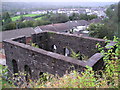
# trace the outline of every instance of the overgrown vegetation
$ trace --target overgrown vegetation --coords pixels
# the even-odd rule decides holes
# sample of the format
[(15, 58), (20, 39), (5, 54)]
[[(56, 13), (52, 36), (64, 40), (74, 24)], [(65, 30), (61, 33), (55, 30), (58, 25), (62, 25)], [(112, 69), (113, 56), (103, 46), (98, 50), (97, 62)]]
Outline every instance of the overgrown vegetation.
[[(55, 76), (48, 74), (44, 74), (40, 75), (40, 79), (36, 81), (30, 80), (28, 81), (30, 82), (24, 81), (20, 86), (19, 83), (17, 81), (15, 82), (15, 78), (13, 79), (12, 79), (14, 82), (11, 82), (11, 87), (30, 88), (120, 88), (119, 80), (120, 68), (120, 39), (115, 37), (113, 41), (117, 43), (113, 46), (105, 47), (101, 47), (98, 43), (97, 46), (100, 52), (104, 55), (103, 59), (105, 63), (105, 68), (104, 66), (103, 70), (95, 71), (93, 71), (92, 67), (86, 66), (86, 69), (82, 72), (80, 73), (76, 71), (71, 71), (70, 73), (66, 73), (63, 77)], [(8, 84), (8, 82), (7, 81), (4, 85), (6, 89), (7, 87), (10, 88), (5, 84)], [(108, 50), (109, 51), (103, 50), (106, 48), (112, 48)], [(0, 75), (3, 79), (4, 72)], [(110, 41), (109, 40), (105, 41), (109, 44)], [(15, 84), (16, 82), (17, 84), (18, 86), (15, 86)], [(18, 73), (17, 75), (19, 75)], [(24, 78), (23, 80), (25, 80)], [(19, 78), (20, 80), (20, 77)]]
[(120, 38), (120, 1), (118, 4), (114, 4), (109, 7), (106, 11), (106, 13), (107, 17), (103, 19), (105, 20), (102, 21), (102, 24), (91, 24), (88, 29), (90, 31), (89, 34), (89, 35), (93, 37), (102, 38), (106, 36), (108, 39), (112, 40), (114, 35), (115, 36), (116, 36)]
[[(118, 50), (120, 47), (120, 40), (118, 40), (115, 36), (113, 41), (117, 42), (114, 46), (110, 46), (111, 49), (107, 50), (109, 51), (104, 51), (105, 47), (101, 47), (99, 44), (97, 45), (99, 50), (100, 50), (100, 51), (104, 56), (103, 61), (104, 59), (105, 65), (104, 70), (94, 71), (93, 72), (92, 67), (86, 66), (86, 70), (80, 74), (78, 72), (74, 71), (73, 71), (69, 74), (67, 74), (62, 77), (58, 79), (53, 80), (55, 81), (48, 82), (42, 87), (47, 88), (120, 88), (119, 80), (120, 68), (120, 51)], [(115, 48), (116, 47), (118, 48)]]
[(71, 57), (75, 59), (83, 60), (87, 61), (85, 60), (88, 60), (88, 56), (84, 56), (86, 55), (80, 53), (80, 52), (75, 53), (72, 49), (70, 49), (71, 51)]
[(31, 43), (31, 46), (38, 48), (40, 47), (36, 44), (35, 43)]
[[(55, 23), (64, 23), (70, 20), (90, 20), (98, 17), (95, 15), (91, 15), (81, 14), (83, 15), (73, 13), (71, 16), (67, 16), (66, 14), (62, 14), (56, 13), (57, 14), (52, 13), (42, 14), (25, 14), (12, 17), (10, 15), (8, 12), (4, 12), (1, 18), (0, 17), (1, 21), (2, 24), (0, 25), (4, 26), (2, 28), (3, 31), (8, 30), (23, 28), (28, 27), (34, 27), (44, 25)], [(24, 19), (27, 17), (28, 17), (28, 19)]]

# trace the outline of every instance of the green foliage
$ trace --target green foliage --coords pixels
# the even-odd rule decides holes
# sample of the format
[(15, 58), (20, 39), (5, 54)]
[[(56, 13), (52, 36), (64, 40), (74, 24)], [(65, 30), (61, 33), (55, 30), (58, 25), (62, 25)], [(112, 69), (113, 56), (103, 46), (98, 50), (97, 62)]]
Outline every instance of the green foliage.
[[(50, 82), (49, 82), (42, 86), (40, 87), (49, 88), (116, 88), (116, 89), (120, 87), (118, 86), (119, 82), (118, 79), (119, 81), (120, 67), (120, 60), (119, 58), (120, 54), (118, 57), (117, 53), (114, 52), (114, 46), (115, 46), (119, 47), (120, 45), (118, 38), (114, 37), (114, 41), (118, 42), (110, 49), (106, 52), (104, 50), (105, 47), (101, 47), (98, 43), (96, 46), (98, 46), (98, 50), (100, 48), (102, 54), (103, 52), (104, 58), (105, 66), (104, 70), (94, 71), (93, 72), (92, 67), (86, 66), (86, 67), (85, 71), (80, 74), (78, 72), (74, 71), (73, 71), (69, 74), (67, 74), (62, 77), (58, 79), (53, 80)], [(105, 41), (108, 42), (109, 44), (109, 41)]]
[(26, 21), (24, 22), (26, 27), (33, 27), (34, 22), (32, 21)]
[(25, 28), (26, 26), (24, 22), (17, 22), (19, 23), (15, 23), (17, 24), (17, 28)]
[(44, 25), (46, 25), (52, 23), (48, 20), (44, 20), (40, 19), (42, 20), (36, 20), (34, 23), (34, 27)]
[[(101, 50), (101, 54), (102, 52), (104, 56), (104, 58), (103, 58), (106, 65), (105, 64), (105, 69), (102, 74), (104, 75), (102, 75), (104, 79), (104, 80), (107, 84), (108, 86), (113, 87), (117, 87), (118, 83), (118, 81), (117, 81), (119, 77), (118, 75), (120, 74), (119, 71), (120, 71), (119, 67), (120, 61), (120, 55), (119, 50), (120, 52), (119, 46), (120, 48), (120, 43), (119, 39), (114, 36), (114, 40), (112, 40), (116, 42), (117, 43), (113, 46), (110, 46), (111, 50), (110, 48), (107, 52), (104, 51), (104, 47), (100, 47), (98, 48), (103, 48), (103, 50)], [(114, 47), (117, 47), (116, 50)], [(115, 49), (115, 53), (114, 50)]]
[(23, 15), (21, 15), (19, 20), (21, 21), (25, 20), (24, 19)]
[(16, 16), (11, 18), (13, 22), (14, 21), (21, 19), (20, 18), (20, 16)]
[(109, 39), (112, 39), (114, 34), (114, 30), (112, 29), (115, 27), (111, 28), (110, 28), (108, 24), (107, 25), (105, 24), (101, 24), (97, 23), (99, 24), (90, 24), (88, 28), (87, 29), (89, 32), (90, 30), (89, 34), (90, 36), (98, 38), (104, 38), (105, 36)]
[(72, 20), (79, 20), (80, 19), (80, 15), (75, 13), (73, 13), (70, 17), (69, 15), (69, 19)]
[(2, 29), (3, 31), (8, 30), (16, 29), (16, 23), (12, 22), (11, 23), (5, 24), (3, 25)]
[[(39, 14), (27, 14), (25, 15), (21, 15), (15, 16), (11, 18), (13, 22), (14, 21), (19, 20), (22, 21), (23, 20), (23, 17), (33, 17), (41, 15)], [(21, 19), (22, 19), (22, 20), (21, 20)]]
[(108, 15), (108, 19), (109, 20), (105, 21), (104, 22), (106, 26), (109, 30), (111, 32), (112, 31), (113, 32), (114, 30), (114, 35), (111, 35), (112, 36), (116, 35), (114, 36), (116, 36), (120, 38), (120, 19), (119, 21), (120, 17), (120, 1), (118, 4), (114, 4), (109, 7), (106, 11), (107, 17)]
[(44, 17), (37, 17), (39, 18), (35, 18), (35, 20), (40, 20)]
[(90, 15), (84, 14), (80, 14), (80, 19), (83, 20), (88, 20), (86, 21), (91, 20), (97, 18), (97, 15)]
[(0, 65), (0, 84), (2, 87), (3, 88), (10, 88), (14, 86), (15, 85), (13, 85), (11, 80), (6, 81), (8, 80), (6, 80), (8, 76), (8, 67), (6, 66)]
[(51, 14), (48, 18), (49, 21), (51, 21), (51, 23), (64, 23), (69, 20), (68, 16), (65, 14)]
[(76, 53), (71, 49), (71, 57), (76, 58), (74, 59), (78, 59), (80, 56), (80, 52)]
[(115, 4), (111, 5), (106, 11), (106, 15), (109, 16), (102, 21), (103, 24), (91, 24), (88, 29), (90, 31), (89, 35), (93, 37), (102, 38), (106, 36), (108, 39), (112, 40), (114, 35), (115, 36), (116, 36), (120, 38), (120, 26), (119, 17), (120, 19), (119, 15), (120, 17), (119, 13), (120, 9), (119, 11), (120, 7), (119, 9), (120, 5), (120, 1), (117, 6), (117, 4)]
[[(30, 82), (26, 82), (21, 76), (25, 76), (25, 74), (19, 73), (17, 78), (13, 77), (14, 82), (16, 82), (18, 86), (14, 86), (14, 87), (25, 88), (108, 88), (117, 89), (119, 90), (120, 86), (119, 87), (119, 82), (120, 66), (120, 55), (117, 49), (120, 47), (120, 42), (119, 38), (118, 38), (114, 36), (114, 41), (116, 42), (114, 46), (111, 46), (111, 49), (110, 49), (106, 51), (103, 50), (107, 47), (102, 47), (98, 44), (96, 45), (97, 47), (104, 56), (103, 59), (105, 63), (105, 66), (103, 70), (94, 71), (92, 67), (88, 66), (87, 65), (85, 69), (84, 67), (84, 72), (78, 73), (78, 72), (74, 70), (69, 73), (66, 73), (63, 77), (55, 76), (51, 75), (47, 73), (40, 75), (40, 77), (37, 81), (31, 80), (28, 81)], [(17, 80), (20, 79), (25, 82), (21, 85), (19, 85), (20, 81), (18, 84)], [(105, 38), (104, 38), (109, 45), (109, 43), (110, 41)], [(74, 53), (73, 51), (74, 55), (78, 56)], [(35, 46), (35, 44), (32, 45)], [(11, 87), (13, 87), (12, 85)], [(117, 48), (114, 48), (115, 47)]]
[(4, 19), (4, 24), (8, 24), (8, 23), (12, 22), (11, 18), (8, 12), (4, 12), (6, 13), (3, 13), (2, 18), (3, 21)]
[(91, 20), (97, 18), (97, 15), (93, 15), (81, 14), (80, 15), (75, 13), (73, 13), (70, 17), (69, 15), (69, 19), (72, 20), (88, 20), (86, 21)]
[(31, 43), (31, 46), (38, 48), (40, 47), (34, 43)]
[(86, 55), (79, 53), (81, 52), (76, 53), (71, 49), (70, 48), (71, 52), (71, 57), (75, 59), (84, 60), (88, 60), (88, 56), (84, 56)]

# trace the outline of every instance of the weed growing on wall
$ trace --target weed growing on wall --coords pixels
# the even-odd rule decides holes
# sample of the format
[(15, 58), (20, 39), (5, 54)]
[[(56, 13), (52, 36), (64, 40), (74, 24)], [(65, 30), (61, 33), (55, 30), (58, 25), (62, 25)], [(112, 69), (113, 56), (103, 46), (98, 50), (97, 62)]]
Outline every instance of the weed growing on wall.
[[(39, 79), (35, 81), (31, 80), (28, 81), (30, 82), (23, 83), (19, 86), (15, 86), (15, 87), (24, 88), (112, 88), (119, 89), (120, 87), (119, 83), (120, 73), (120, 42), (119, 38), (114, 37), (114, 40), (112, 41), (116, 42), (115, 45), (107, 47), (102, 47), (98, 44), (96, 45), (100, 53), (102, 53), (104, 55), (103, 59), (105, 63), (103, 70), (93, 71), (92, 67), (86, 66), (86, 70), (85, 68), (84, 72), (80, 72), (80, 73), (74, 70), (69, 73), (64, 75), (63, 77), (55, 76), (48, 74), (43, 74)], [(111, 42), (106, 40), (107, 44), (108, 44)], [(106, 50), (106, 48), (109, 48), (109, 50)], [(74, 52), (76, 58), (79, 54), (77, 56)], [(22, 79), (24, 78), (20, 77), (18, 77)], [(17, 74), (21, 76), (23, 75)], [(15, 83), (15, 80), (14, 81)]]
[(40, 47), (34, 43), (31, 43), (31, 46), (38, 48)]
[(71, 49), (70, 48), (71, 52), (71, 55), (70, 56), (75, 59), (84, 60), (88, 60), (88, 56), (84, 56), (86, 55), (79, 53), (81, 52), (76, 53)]

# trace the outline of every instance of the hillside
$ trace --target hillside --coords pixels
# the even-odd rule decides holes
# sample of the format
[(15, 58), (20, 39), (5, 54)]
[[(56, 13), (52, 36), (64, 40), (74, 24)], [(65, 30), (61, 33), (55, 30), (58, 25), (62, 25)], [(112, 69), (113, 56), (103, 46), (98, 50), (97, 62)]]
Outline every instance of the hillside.
[(68, 7), (97, 7), (101, 6), (101, 7), (113, 4), (116, 2), (58, 2), (60, 3), (56, 2), (2, 2), (2, 7), (3, 13), (5, 11), (9, 11), (10, 10), (11, 11), (16, 9), (17, 10), (23, 10), (21, 9), (26, 10), (30, 9), (28, 10), (32, 9), (30, 10), (38, 8), (43, 9), (53, 8)]

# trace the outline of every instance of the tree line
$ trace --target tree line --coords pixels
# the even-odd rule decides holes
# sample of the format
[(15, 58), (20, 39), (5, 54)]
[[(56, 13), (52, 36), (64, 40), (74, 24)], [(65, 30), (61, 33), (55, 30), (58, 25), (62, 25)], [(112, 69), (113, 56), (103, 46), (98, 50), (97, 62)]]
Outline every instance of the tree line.
[(68, 16), (66, 14), (62, 14), (56, 13), (57, 14), (52, 13), (48, 13), (44, 15), (45, 16), (41, 18), (43, 19), (37, 20), (31, 21), (33, 20), (28, 21), (24, 21), (24, 17), (25, 16), (21, 15), (19, 20), (17, 21), (12, 21), (12, 20), (8, 12), (4, 12), (1, 18), (2, 31), (10, 30), (15, 29), (23, 28), (28, 27), (34, 27), (44, 25), (58, 23), (64, 23), (71, 20), (90, 20), (98, 17), (95, 15), (80, 14), (73, 13), (72, 15)]
[(95, 24), (91, 24), (87, 30), (90, 31), (89, 34), (90, 36), (98, 38), (104, 38), (106, 35), (107, 38), (112, 40), (113, 39), (113, 35), (114, 36), (120, 37), (120, 2), (117, 4), (113, 4), (109, 6), (111, 7), (107, 8), (106, 12), (107, 18), (106, 18), (102, 21), (102, 25), (101, 23)]

